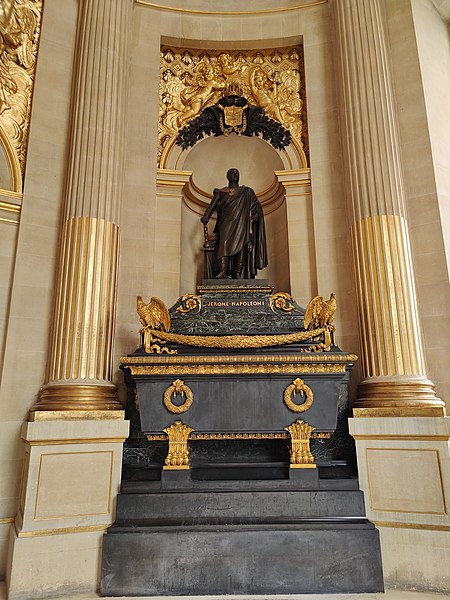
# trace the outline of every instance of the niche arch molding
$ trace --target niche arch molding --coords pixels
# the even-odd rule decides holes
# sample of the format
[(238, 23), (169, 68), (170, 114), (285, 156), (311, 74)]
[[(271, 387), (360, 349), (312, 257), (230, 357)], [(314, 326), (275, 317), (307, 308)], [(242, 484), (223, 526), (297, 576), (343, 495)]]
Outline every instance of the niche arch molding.
[(8, 136), (0, 124), (0, 152), (2, 155), (2, 163), (6, 166), (8, 173), (2, 173), (1, 181), (7, 181), (6, 186), (0, 183), (0, 187), (4, 190), (18, 194), (22, 194), (22, 176), (20, 164), (12, 144)]

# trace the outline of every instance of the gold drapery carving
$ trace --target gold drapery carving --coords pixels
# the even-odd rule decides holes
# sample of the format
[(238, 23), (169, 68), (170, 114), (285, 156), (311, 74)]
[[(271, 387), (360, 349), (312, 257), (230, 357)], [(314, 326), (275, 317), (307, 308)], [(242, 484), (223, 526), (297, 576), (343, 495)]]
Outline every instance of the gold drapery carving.
[(10, 140), (23, 174), (25, 165), (32, 96), (42, 11), (42, 0), (3, 0), (0, 9), (0, 125)]
[[(188, 346), (220, 348), (260, 348), (264, 347), (277, 346), (290, 343), (300, 342), (316, 338), (326, 333), (325, 328), (319, 328), (308, 331), (301, 331), (293, 333), (273, 335), (232, 335), (214, 336), (210, 335), (206, 336), (186, 335), (154, 330), (149, 328), (144, 328), (144, 346), (147, 353), (157, 352), (159, 355), (165, 348), (154, 349), (155, 342), (170, 342)], [(330, 346), (326, 345), (325, 350), (329, 350)], [(325, 337), (325, 345), (328, 341)]]
[(214, 104), (223, 96), (233, 94), (245, 96), (250, 103), (262, 107), (268, 116), (277, 120), (290, 131), (294, 142), (308, 156), (308, 149), (306, 123), (306, 97), (304, 85), (304, 71), (303, 48), (299, 47), (232, 51), (162, 47), (161, 54), (159, 138), (158, 151), (158, 166), (161, 166), (164, 151), (171, 147), (180, 129), (206, 107)]

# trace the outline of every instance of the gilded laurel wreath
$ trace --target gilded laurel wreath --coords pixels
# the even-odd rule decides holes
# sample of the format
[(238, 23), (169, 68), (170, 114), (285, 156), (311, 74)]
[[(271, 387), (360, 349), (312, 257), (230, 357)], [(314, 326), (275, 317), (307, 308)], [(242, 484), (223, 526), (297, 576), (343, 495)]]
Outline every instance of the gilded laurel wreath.
[[(186, 412), (191, 406), (193, 401), (193, 393), (191, 389), (181, 380), (177, 379), (165, 390), (163, 399), (166, 407), (170, 412), (178, 414)], [(175, 405), (172, 401), (172, 395), (176, 396), (178, 393), (186, 401), (181, 405)]]
[[(285, 389), (284, 394), (284, 401), (287, 407), (291, 410), (295, 412), (303, 412), (307, 410), (312, 406), (313, 402), (313, 393), (310, 387), (306, 385), (302, 379), (298, 378)], [(292, 396), (296, 394), (301, 394), (303, 398), (306, 393), (306, 400), (301, 404), (297, 404), (292, 401)]]

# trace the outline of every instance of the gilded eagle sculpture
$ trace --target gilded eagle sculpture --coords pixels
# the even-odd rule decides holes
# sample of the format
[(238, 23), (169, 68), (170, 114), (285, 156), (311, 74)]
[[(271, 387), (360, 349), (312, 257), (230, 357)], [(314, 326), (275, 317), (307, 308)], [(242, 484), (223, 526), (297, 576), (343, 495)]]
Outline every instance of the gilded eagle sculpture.
[(336, 309), (336, 293), (331, 293), (329, 300), (324, 300), (323, 296), (317, 296), (310, 301), (306, 309), (304, 317), (304, 325), (305, 329), (312, 329), (323, 328), (325, 331), (325, 349), (329, 350), (331, 344), (334, 344), (334, 332), (335, 328), (332, 323)]
[(168, 332), (170, 328), (170, 318), (168, 310), (163, 301), (156, 297), (152, 297), (149, 303), (144, 303), (141, 296), (137, 296), (137, 311), (140, 321), (144, 328), (148, 328), (154, 330), (162, 330)]
[(310, 301), (306, 309), (304, 319), (304, 326), (306, 329), (325, 328), (329, 327), (332, 323), (336, 309), (336, 293), (331, 293), (329, 300), (324, 300), (323, 296), (317, 296)]

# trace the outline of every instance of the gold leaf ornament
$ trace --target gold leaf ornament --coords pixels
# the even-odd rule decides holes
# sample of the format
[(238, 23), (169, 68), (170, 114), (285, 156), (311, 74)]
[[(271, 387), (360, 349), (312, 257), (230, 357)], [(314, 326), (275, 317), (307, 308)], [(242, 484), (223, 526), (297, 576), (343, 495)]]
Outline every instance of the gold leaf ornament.
[[(310, 387), (306, 385), (302, 379), (298, 378), (293, 381), (294, 382), (285, 388), (284, 395), (284, 401), (287, 407), (291, 410), (298, 413), (307, 411), (312, 406), (313, 402), (313, 393)], [(292, 396), (298, 394), (300, 394), (305, 399), (303, 403), (299, 404), (294, 403)]]
[[(186, 412), (192, 405), (194, 395), (191, 389), (181, 380), (177, 379), (165, 390), (163, 398), (164, 404), (169, 411), (176, 414), (180, 414)], [(172, 401), (172, 396), (180, 395), (185, 400), (182, 405), (175, 405)]]

